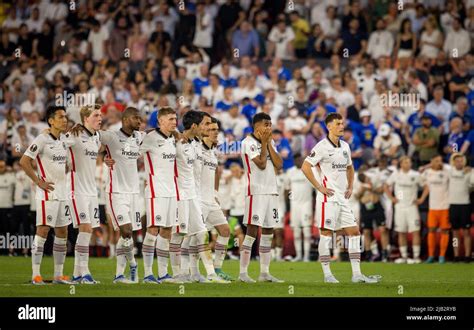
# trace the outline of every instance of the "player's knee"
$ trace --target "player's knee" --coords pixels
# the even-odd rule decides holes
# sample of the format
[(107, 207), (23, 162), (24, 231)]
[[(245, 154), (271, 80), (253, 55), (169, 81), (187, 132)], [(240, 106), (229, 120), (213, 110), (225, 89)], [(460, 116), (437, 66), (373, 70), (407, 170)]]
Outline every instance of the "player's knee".
[(67, 227), (61, 227), (59, 228), (55, 228), (55, 236), (59, 237), (60, 238), (67, 238)]
[(47, 238), (48, 232), (49, 234), (50, 227), (48, 226), (38, 226), (36, 231), (36, 235), (41, 236), (39, 237)]
[(152, 234), (150, 235), (157, 236), (159, 232), (159, 231), (158, 227), (150, 227), (147, 229), (147, 233)]
[(122, 238), (127, 239), (132, 237), (132, 229), (126, 226), (125, 226), (120, 230)]
[(219, 227), (215, 229), (219, 229), (218, 230), (219, 235), (225, 237), (229, 237), (230, 235), (230, 229), (228, 225), (227, 224), (225, 225), (219, 226)]

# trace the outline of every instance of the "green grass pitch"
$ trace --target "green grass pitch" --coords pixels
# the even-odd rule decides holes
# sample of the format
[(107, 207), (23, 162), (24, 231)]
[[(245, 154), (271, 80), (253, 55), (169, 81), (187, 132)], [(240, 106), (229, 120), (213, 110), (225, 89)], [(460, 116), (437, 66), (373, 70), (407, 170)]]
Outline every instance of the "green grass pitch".
[[(235, 282), (228, 284), (176, 284), (146, 285), (141, 283), (133, 285), (113, 284), (112, 280), (115, 272), (115, 260), (96, 258), (90, 258), (90, 268), (96, 280), (100, 281), (100, 285), (76, 285), (73, 290), (69, 285), (55, 285), (35, 286), (28, 284), (31, 274), (31, 259), (18, 257), (0, 257), (0, 297), (111, 297), (115, 296), (144, 297), (419, 297), (474, 297), (474, 264), (441, 264), (398, 265), (391, 263), (362, 263), (362, 269), (365, 274), (378, 274), (383, 276), (381, 284), (354, 284), (350, 282), (351, 268), (349, 262), (331, 263), (332, 271), (341, 284), (323, 284), (322, 270), (318, 262), (305, 263), (301, 262), (272, 262), (271, 267), (272, 274), (286, 281), (282, 284), (266, 283), (247, 284)], [(52, 278), (53, 262), (52, 257), (45, 257), (42, 266), (42, 275), (45, 280)], [(235, 278), (238, 273), (238, 261), (225, 260), (224, 270)], [(250, 276), (257, 280), (259, 265), (257, 261), (252, 261), (249, 270)], [(68, 256), (65, 267), (65, 274), (71, 274), (74, 260)], [(142, 277), (142, 259), (138, 259), (140, 277)]]

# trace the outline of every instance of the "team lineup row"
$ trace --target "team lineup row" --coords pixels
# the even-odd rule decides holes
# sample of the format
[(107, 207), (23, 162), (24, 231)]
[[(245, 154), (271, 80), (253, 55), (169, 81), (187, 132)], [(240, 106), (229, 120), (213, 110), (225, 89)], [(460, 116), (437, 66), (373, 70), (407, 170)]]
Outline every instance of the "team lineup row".
[[(139, 132), (140, 118), (137, 108), (127, 108), (122, 115), (122, 128), (117, 131), (101, 131), (102, 118), (99, 107), (87, 106), (80, 110), (82, 124), (66, 132), (67, 118), (63, 107), (50, 107), (47, 112), (47, 119), (50, 129), (37, 137), (20, 160), (20, 165), (36, 185), (37, 229), (32, 250), (32, 284), (44, 284), (40, 271), (44, 244), (50, 228), (54, 228), (55, 234), (53, 249), (54, 265), (54, 283), (73, 283), (96, 284), (89, 269), (89, 242), (93, 228), (99, 227), (98, 203), (95, 176), (97, 155), (104, 150), (108, 153), (108, 170), (106, 184), (106, 209), (115, 230), (120, 231), (120, 237), (116, 247), (117, 269), (114, 283), (138, 283), (137, 263), (134, 257), (132, 232), (142, 228), (136, 211), (139, 207), (139, 183), (137, 159), (143, 155), (147, 180), (145, 191), (147, 228), (142, 247), (144, 272), (143, 283), (168, 283), (199, 282), (229, 283), (233, 279), (222, 270), (229, 238), (229, 226), (216, 197), (219, 181), (217, 173), (218, 163), (215, 151), (219, 129), (217, 120), (204, 112), (189, 110), (183, 117), (184, 132), (177, 132), (177, 113), (170, 107), (160, 108), (158, 115), (159, 128), (146, 132)], [(322, 235), (318, 249), (326, 283), (338, 283), (329, 268), (330, 250), (334, 230), (343, 230), (349, 238), (349, 252), (354, 282), (376, 283), (380, 278), (363, 275), (360, 268), (361, 238), (357, 223), (348, 202), (352, 192), (354, 173), (348, 144), (340, 140), (344, 130), (344, 122), (339, 114), (330, 114), (326, 119), (328, 137), (316, 145), (300, 169), (312, 185), (318, 190), (316, 221)], [(247, 274), (252, 246), (261, 227), (259, 246), (260, 266), (259, 281), (283, 282), (270, 274), (271, 248), (274, 228), (278, 219), (278, 193), (276, 176), (283, 164), (273, 142), (271, 118), (265, 112), (254, 115), (252, 124), (254, 132), (242, 141), (241, 153), (247, 185), (244, 221), (247, 231), (240, 250), (240, 281), (249, 283), (256, 282)], [(71, 280), (62, 273), (66, 254), (67, 228), (71, 222), (79, 232), (75, 246), (74, 273)], [(213, 260), (207, 241), (207, 231), (213, 228), (218, 232)], [(154, 254), (157, 253), (158, 277), (153, 276)], [(207, 276), (199, 274), (199, 259), (203, 263)], [(124, 276), (127, 262), (130, 268), (130, 278)], [(173, 271), (173, 277), (167, 273), (169, 260)], [(33, 162), (37, 163), (38, 174), (34, 169)]]

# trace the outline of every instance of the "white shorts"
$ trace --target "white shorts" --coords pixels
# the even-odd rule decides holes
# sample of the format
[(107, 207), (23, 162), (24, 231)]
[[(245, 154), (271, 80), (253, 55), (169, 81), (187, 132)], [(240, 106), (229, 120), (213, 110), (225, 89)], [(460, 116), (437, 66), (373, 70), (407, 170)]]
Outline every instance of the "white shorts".
[(71, 222), (71, 210), (69, 205), (67, 201), (51, 200), (36, 200), (37, 209), (36, 216), (36, 226), (45, 225), (52, 227), (61, 227), (68, 226)]
[(142, 216), (146, 214), (146, 202), (144, 197), (141, 196), (143, 195), (139, 195), (138, 200), (138, 210)]
[(275, 222), (274, 230), (275, 229), (283, 229), (284, 227), (285, 213), (284, 209), (280, 208), (278, 210), (278, 218)]
[(99, 207), (98, 202), (98, 198), (90, 196), (76, 196), (70, 200), (71, 215), (73, 222), (74, 228), (78, 228), (80, 224), (90, 224), (92, 228), (100, 227)]
[(120, 226), (128, 224), (132, 224), (132, 230), (134, 231), (142, 229), (141, 220), (142, 213), (140, 212), (139, 201), (139, 194), (115, 193), (107, 193), (106, 196), (106, 212), (108, 213), (113, 225), (114, 230), (118, 231)]
[(395, 231), (402, 233), (412, 232), (420, 230), (420, 217), (417, 205), (405, 206), (401, 206), (396, 204), (395, 207), (394, 220), (395, 218)]
[(327, 229), (332, 231), (336, 231), (340, 229), (357, 226), (356, 220), (352, 210), (349, 203), (326, 202), (316, 201), (316, 224), (318, 228), (323, 229)]
[(277, 226), (277, 222), (281, 222), (278, 212), (278, 195), (253, 195), (245, 197), (245, 211), (243, 224), (248, 225), (254, 225), (265, 228), (274, 228)]
[(308, 202), (300, 203), (295, 202), (291, 204), (290, 220), (290, 224), (292, 228), (296, 228), (311, 227), (312, 223), (312, 202), (306, 203)]
[(169, 228), (178, 225), (178, 214), (177, 202), (176, 197), (158, 197), (154, 198), (146, 198), (147, 227), (155, 226)]
[(206, 231), (206, 228), (204, 220), (200, 203), (197, 199), (192, 199), (188, 200), (182, 200), (178, 201), (178, 225), (173, 227), (173, 233), (186, 234), (192, 235), (197, 233)]
[(209, 231), (216, 226), (224, 224), (228, 224), (228, 223), (220, 205), (217, 202), (213, 203), (201, 202), (202, 212), (203, 217), (207, 230)]

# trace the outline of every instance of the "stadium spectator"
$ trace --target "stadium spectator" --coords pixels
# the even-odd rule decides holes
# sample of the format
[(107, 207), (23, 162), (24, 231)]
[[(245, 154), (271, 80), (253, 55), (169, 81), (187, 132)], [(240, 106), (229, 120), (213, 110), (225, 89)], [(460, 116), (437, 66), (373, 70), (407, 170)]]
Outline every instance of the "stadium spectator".
[(373, 144), (374, 148), (374, 155), (378, 160), (382, 155), (388, 157), (391, 161), (391, 159), (400, 157), (403, 153), (401, 146), (401, 141), (400, 137), (397, 133), (392, 131), (392, 128), (388, 124), (384, 123), (380, 127), (376, 136)]
[(418, 154), (418, 159), (421, 165), (424, 165), (430, 162), (431, 159), (436, 155), (439, 144), (440, 137), (439, 132), (436, 128), (432, 127), (432, 120), (430, 116), (424, 115), (421, 120), (421, 126), (414, 133), (412, 141), (416, 148), (415, 150)]

